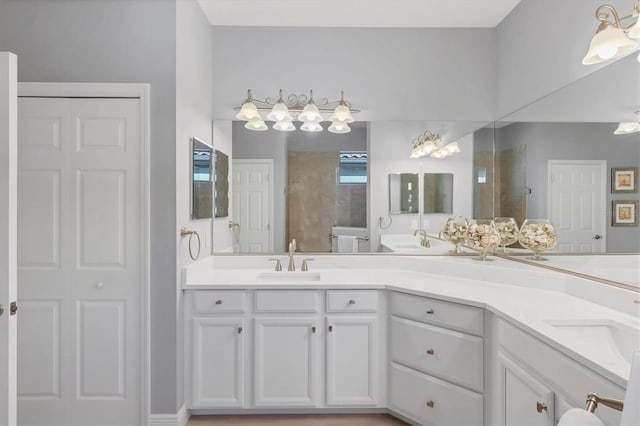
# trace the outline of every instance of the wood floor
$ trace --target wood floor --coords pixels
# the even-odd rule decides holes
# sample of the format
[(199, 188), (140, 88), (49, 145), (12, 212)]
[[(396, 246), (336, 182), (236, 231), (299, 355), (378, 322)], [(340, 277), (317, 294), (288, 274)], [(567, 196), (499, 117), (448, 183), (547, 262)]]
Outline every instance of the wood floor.
[(384, 414), (378, 415), (351, 414), (347, 415), (255, 415), (233, 416), (192, 416), (186, 426), (215, 426), (219, 425), (242, 426), (398, 426), (407, 424), (393, 417)]

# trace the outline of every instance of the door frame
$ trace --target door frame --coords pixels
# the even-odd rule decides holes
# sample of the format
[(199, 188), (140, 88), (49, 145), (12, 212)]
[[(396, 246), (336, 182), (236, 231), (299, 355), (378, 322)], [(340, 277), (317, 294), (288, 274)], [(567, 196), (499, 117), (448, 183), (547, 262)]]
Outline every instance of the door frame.
[[(274, 159), (232, 159), (232, 166), (234, 163), (241, 164), (267, 164), (269, 171), (269, 199), (270, 203), (269, 214), (269, 252), (273, 252), (274, 242)], [(238, 215), (241, 213), (233, 211), (234, 215)]]
[(143, 343), (140, 358), (142, 367), (141, 372), (141, 420), (144, 425), (148, 424), (150, 413), (150, 321), (150, 248), (150, 84), (136, 83), (18, 83), (18, 97), (64, 97), (93, 98), (140, 98), (141, 136), (142, 149), (141, 162), (141, 177), (140, 182), (142, 197), (140, 217), (141, 221), (142, 278), (142, 286), (140, 296), (140, 306)]
[(551, 172), (552, 166), (562, 164), (575, 165), (579, 164), (588, 165), (600, 165), (602, 179), (601, 180), (602, 207), (601, 226), (602, 243), (604, 244), (604, 251), (606, 251), (607, 243), (607, 160), (547, 160), (547, 217), (551, 218), (551, 209), (552, 191), (551, 193), (552, 176)]

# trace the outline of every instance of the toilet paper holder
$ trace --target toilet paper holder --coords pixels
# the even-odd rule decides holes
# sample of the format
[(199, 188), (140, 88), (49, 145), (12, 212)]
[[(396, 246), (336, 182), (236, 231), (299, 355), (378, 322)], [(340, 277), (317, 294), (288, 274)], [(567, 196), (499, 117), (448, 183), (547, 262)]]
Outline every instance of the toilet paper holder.
[(611, 398), (601, 397), (594, 393), (590, 393), (587, 395), (586, 406), (585, 410), (593, 414), (599, 404), (601, 404), (619, 411), (622, 411), (624, 407), (624, 402), (621, 400), (613, 399)]

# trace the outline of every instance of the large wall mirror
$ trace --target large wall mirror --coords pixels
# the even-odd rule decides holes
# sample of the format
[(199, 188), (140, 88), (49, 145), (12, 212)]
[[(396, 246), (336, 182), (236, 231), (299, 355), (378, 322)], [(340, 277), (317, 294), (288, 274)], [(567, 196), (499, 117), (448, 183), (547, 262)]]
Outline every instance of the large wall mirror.
[(191, 181), (192, 185), (191, 198), (191, 213), (192, 219), (211, 219), (213, 212), (213, 148), (205, 142), (195, 137), (191, 138)]

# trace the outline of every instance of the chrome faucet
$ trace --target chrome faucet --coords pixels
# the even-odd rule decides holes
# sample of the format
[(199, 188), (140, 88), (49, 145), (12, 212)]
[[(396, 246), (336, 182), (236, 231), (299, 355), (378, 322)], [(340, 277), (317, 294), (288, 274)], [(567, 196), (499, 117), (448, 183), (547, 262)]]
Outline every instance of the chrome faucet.
[(426, 231), (422, 229), (418, 229), (414, 231), (413, 235), (415, 236), (418, 234), (422, 235), (421, 236), (420, 244), (422, 247), (429, 248), (430, 246), (430, 242), (428, 239)]
[(293, 239), (292, 240), (289, 244), (289, 248), (288, 252), (289, 258), (288, 267), (287, 271), (295, 271), (294, 255), (296, 250), (296, 241), (297, 240)]

